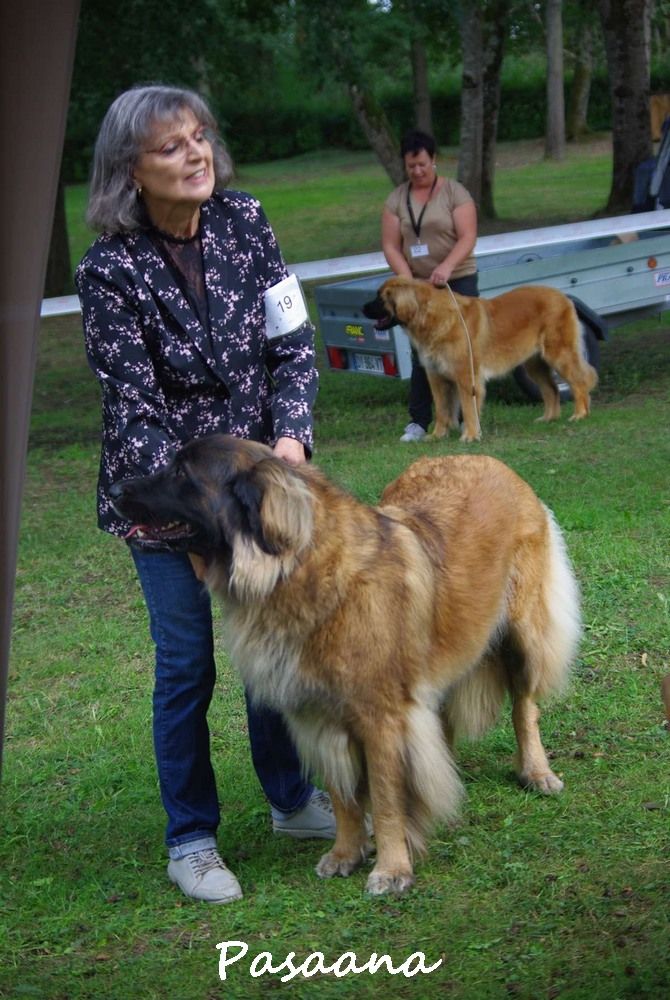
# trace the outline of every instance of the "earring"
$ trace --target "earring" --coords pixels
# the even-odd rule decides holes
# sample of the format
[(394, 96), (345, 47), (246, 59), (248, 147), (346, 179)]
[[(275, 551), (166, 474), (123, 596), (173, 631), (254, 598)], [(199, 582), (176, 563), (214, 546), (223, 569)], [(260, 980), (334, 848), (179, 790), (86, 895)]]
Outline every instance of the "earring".
[(141, 187), (143, 186), (138, 186), (136, 189), (136, 196), (139, 198), (141, 196), (143, 188)]

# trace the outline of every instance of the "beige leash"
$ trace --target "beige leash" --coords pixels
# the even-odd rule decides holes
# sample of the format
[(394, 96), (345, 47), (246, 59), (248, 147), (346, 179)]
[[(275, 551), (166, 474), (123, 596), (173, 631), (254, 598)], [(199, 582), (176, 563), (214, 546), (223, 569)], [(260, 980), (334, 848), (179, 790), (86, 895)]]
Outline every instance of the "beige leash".
[(481, 435), (481, 427), (478, 409), (476, 392), (474, 366), (474, 360), (471, 339), (465, 319), (452, 289), (447, 282), (446, 288), (448, 289), (458, 314), (465, 333), (469, 354), (471, 382), (471, 392), (473, 399), (477, 429), (477, 433)]

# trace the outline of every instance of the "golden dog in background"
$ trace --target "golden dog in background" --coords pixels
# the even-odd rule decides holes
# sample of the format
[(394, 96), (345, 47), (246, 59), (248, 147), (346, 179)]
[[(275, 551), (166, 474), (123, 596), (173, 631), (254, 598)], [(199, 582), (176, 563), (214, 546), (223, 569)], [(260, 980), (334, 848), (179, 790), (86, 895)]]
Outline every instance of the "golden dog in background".
[(477, 736), (493, 724), (508, 691), (518, 746), (517, 770), (521, 784), (551, 794), (563, 786), (550, 767), (539, 735), (537, 699), (561, 689), (576, 648), (580, 631), (578, 592), (558, 526), (529, 486), (500, 461), (482, 456), (423, 457), (386, 488), (378, 507), (366, 506), (339, 488), (311, 465), (293, 467), (276, 458), (268, 447), (219, 434), (190, 442), (163, 472), (116, 484), (115, 508), (137, 524), (133, 541), (150, 547), (166, 540), (192, 553), (207, 586), (223, 601), (230, 655), (252, 697), (284, 714), (306, 768), (323, 777), (331, 794), (337, 821), (336, 841), (317, 866), (319, 876), (349, 875), (371, 851), (364, 816), (371, 809), (378, 855), (366, 886), (371, 893), (404, 892), (413, 882), (412, 854), (422, 849), (432, 822), (455, 817), (462, 791), (449, 744), (460, 735)]
[(597, 373), (582, 355), (580, 324), (573, 303), (560, 291), (546, 286), (524, 286), (490, 299), (463, 296), (414, 278), (394, 277), (383, 283), (375, 300), (362, 307), (366, 316), (377, 320), (380, 328), (399, 323), (404, 326), (426, 370), (435, 405), (434, 438), (442, 438), (455, 423), (455, 411), (450, 393), (451, 383), (456, 384), (464, 425), (461, 441), (474, 441), (481, 437), (479, 421), (485, 396), (485, 384), (488, 379), (506, 374), (522, 363), (539, 388), (544, 404), (543, 421), (560, 417), (560, 393), (551, 372), (554, 367), (570, 385), (574, 402), (573, 420), (587, 416), (590, 406), (589, 392), (597, 385)]

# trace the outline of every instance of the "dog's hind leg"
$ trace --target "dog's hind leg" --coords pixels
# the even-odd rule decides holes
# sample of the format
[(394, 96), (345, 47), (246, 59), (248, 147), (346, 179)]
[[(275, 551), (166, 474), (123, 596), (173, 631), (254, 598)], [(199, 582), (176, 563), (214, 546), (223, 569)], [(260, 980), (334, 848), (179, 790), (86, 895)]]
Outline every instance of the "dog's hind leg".
[(540, 735), (539, 726), (540, 710), (532, 696), (526, 692), (515, 691), (513, 695), (512, 717), (518, 748), (517, 771), (520, 785), (548, 794), (560, 792), (564, 786), (562, 781), (551, 769)]
[(538, 354), (525, 361), (524, 366), (530, 378), (536, 383), (541, 394), (544, 405), (544, 412), (542, 417), (537, 419), (544, 421), (551, 421), (560, 417), (560, 393), (552, 374), (550, 365)]
[(590, 391), (596, 386), (598, 379), (597, 373), (594, 368), (580, 358), (579, 365), (573, 365), (572, 369), (567, 372), (565, 376), (570, 385), (574, 403), (574, 410), (569, 420), (578, 420), (588, 416), (590, 409)]
[(569, 385), (574, 403), (574, 410), (570, 420), (582, 419), (590, 413), (590, 391), (596, 386), (598, 379), (597, 372), (582, 356), (578, 348), (564, 347), (551, 358), (553, 366)]
[(595, 388), (598, 381), (597, 371), (588, 363), (585, 357), (581, 328), (573, 303), (568, 303), (561, 321), (545, 332), (544, 357), (560, 374), (570, 386), (574, 403), (574, 410), (570, 420), (578, 420), (587, 416), (590, 410), (590, 391)]
[(512, 719), (517, 743), (516, 768), (519, 783), (525, 788), (529, 788), (548, 794), (562, 791), (563, 783), (552, 770), (542, 741), (539, 728), (540, 710), (537, 703), (536, 677), (538, 672), (542, 672), (543, 666), (538, 660), (537, 651), (523, 647), (533, 638), (527, 633), (519, 635), (514, 630), (504, 638), (500, 648), (501, 660), (512, 702)]

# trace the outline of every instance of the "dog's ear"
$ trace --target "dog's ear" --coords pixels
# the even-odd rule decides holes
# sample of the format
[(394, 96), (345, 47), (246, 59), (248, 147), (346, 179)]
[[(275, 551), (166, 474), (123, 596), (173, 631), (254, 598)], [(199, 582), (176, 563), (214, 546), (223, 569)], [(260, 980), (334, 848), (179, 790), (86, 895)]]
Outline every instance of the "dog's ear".
[(269, 457), (259, 462), (250, 470), (237, 478), (232, 489), (245, 519), (244, 529), (235, 536), (232, 547), (232, 561), (229, 583), (230, 591), (243, 601), (257, 601), (267, 598), (281, 579), (286, 579), (295, 568), (301, 554), (311, 543), (314, 522), (313, 499), (308, 483), (296, 471), (279, 459)]
[(263, 497), (262, 492), (257, 483), (254, 482), (249, 471), (244, 471), (230, 483), (230, 492), (235, 502), (236, 518), (235, 531), (251, 537), (266, 552), (273, 554), (266, 545), (263, 535), (260, 510)]
[(231, 485), (231, 489), (243, 512), (244, 522), (243, 528), (250, 534), (260, 549), (270, 555), (282, 555), (288, 552), (300, 553), (311, 540), (313, 521), (313, 508), (311, 492), (302, 478), (287, 464), (276, 458), (267, 458), (257, 463), (252, 469), (237, 477)]
[(385, 298), (388, 306), (403, 325), (411, 323), (415, 317), (418, 310), (418, 306), (416, 289), (413, 285), (411, 286), (398, 282), (390, 286), (386, 291)]
[(262, 492), (262, 499), (260, 511), (263, 536), (270, 550), (283, 554), (288, 552), (299, 554), (308, 546), (312, 538), (314, 514), (312, 493), (307, 482), (295, 469), (279, 459), (272, 458), (258, 464), (253, 472)]

